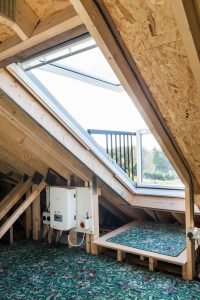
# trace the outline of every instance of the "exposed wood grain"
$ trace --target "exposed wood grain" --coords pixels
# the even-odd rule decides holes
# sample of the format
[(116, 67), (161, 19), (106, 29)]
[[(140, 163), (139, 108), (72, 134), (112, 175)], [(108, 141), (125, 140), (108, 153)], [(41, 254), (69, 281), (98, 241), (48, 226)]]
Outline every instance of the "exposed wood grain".
[[(27, 191), (32, 185), (32, 178), (29, 178), (28, 180), (21, 185), (21, 182), (17, 187), (19, 188), (16, 188), (15, 192), (11, 193), (10, 197), (7, 198), (5, 202), (4, 200), (0, 207), (1, 208), (0, 213), (0, 221), (9, 211), (21, 198)], [(20, 184), (20, 189), (19, 187)]]
[(14, 223), (28, 207), (35, 199), (41, 191), (45, 188), (46, 184), (45, 182), (41, 182), (37, 187), (37, 189), (28, 196), (28, 197), (7, 220), (0, 228), (0, 239), (5, 234)]
[(33, 0), (26, 0), (27, 3), (34, 12), (40, 19), (40, 20), (45, 19), (53, 15), (57, 12), (64, 9), (70, 5), (69, 1), (67, 0)]

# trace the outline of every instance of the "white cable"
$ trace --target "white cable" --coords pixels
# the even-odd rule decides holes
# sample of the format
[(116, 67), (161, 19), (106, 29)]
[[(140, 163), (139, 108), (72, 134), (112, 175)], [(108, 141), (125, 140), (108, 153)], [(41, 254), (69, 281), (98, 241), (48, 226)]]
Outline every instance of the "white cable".
[(84, 233), (82, 240), (79, 244), (76, 245), (71, 243), (69, 239), (69, 234), (68, 237), (68, 243), (73, 247), (78, 247), (82, 245), (83, 244), (86, 233)]

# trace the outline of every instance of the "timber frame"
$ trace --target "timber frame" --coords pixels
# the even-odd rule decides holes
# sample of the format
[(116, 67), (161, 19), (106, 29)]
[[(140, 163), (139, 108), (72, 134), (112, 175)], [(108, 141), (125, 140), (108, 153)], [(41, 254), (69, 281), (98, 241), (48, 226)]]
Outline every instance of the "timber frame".
[[(106, 14), (102, 1), (71, 0), (71, 2), (82, 19), (83, 22), (96, 41), (98, 45), (107, 59), (130, 97), (135, 103), (149, 127), (154, 134), (162, 148), (170, 160), (175, 169), (182, 180), (187, 187), (188, 193), (186, 193), (186, 204), (188, 209), (186, 211), (186, 229), (194, 226), (194, 191), (193, 183), (195, 181), (188, 165), (184, 159), (181, 152), (177, 147), (166, 126), (163, 126), (163, 120), (159, 113), (159, 112), (145, 83), (138, 72), (136, 65), (130, 64), (130, 58), (128, 58), (123, 50), (123, 43), (120, 48), (120, 42), (121, 40), (119, 36), (115, 36), (116, 32), (110, 31), (113, 26), (112, 20), (109, 25), (110, 20), (108, 14)], [(187, 253), (188, 257), (187, 268), (187, 278), (191, 280), (194, 276), (194, 244), (187, 240)]]
[[(198, 149), (193, 160), (198, 163), (193, 165), (192, 160), (188, 159), (185, 144), (177, 139), (169, 121), (162, 111), (162, 107), (154, 94), (155, 88), (150, 85), (149, 80), (141, 70), (137, 53), (132, 53), (119, 29), (113, 14), (111, 0), (66, 0), (64, 6), (57, 7), (49, 6), (47, 10), (41, 10), (31, 5), (31, 0), (22, 1), (17, 0), (12, 12), (0, 12), (0, 23), (7, 36), (0, 35), (0, 67), (5, 67), (11, 63), (26, 59), (63, 42), (88, 32), (92, 35), (128, 94), (133, 101), (169, 159), (186, 187), (185, 206), (176, 199), (172, 200), (173, 204), (170, 209), (154, 203), (153, 198), (138, 196), (112, 173), (78, 138), (73, 136), (69, 129), (42, 101), (38, 96), (7, 67), (0, 70), (1, 81), (0, 86), (2, 93), (0, 97), (1, 104), (0, 111), (1, 120), (0, 139), (1, 157), (17, 168), (20, 175), (26, 174), (31, 178), (35, 171), (45, 176), (50, 167), (68, 180), (72, 174), (82, 184), (93, 182), (93, 175), (97, 176), (97, 181), (94, 185), (94, 197), (98, 222), (98, 199), (97, 186), (101, 188), (102, 205), (112, 208), (113, 202), (116, 207), (115, 214), (123, 213), (121, 218), (125, 218), (124, 214), (142, 220), (148, 217), (154, 218), (154, 209), (160, 212), (171, 211), (175, 219), (183, 221), (178, 214), (186, 212), (185, 221), (186, 229), (194, 226), (194, 213), (199, 214), (198, 208), (194, 206), (194, 202), (199, 203)], [(168, 10), (172, 12), (177, 25), (189, 64), (188, 68), (195, 97), (198, 101), (200, 76), (199, 51), (200, 47), (199, 34), (200, 30), (195, 5), (196, 1), (180, 0), (175, 1), (164, 0)], [(43, 180), (37, 187), (31, 185), (31, 179), (28, 179), (25, 183), (19, 182), (15, 189), (0, 204), (3, 209), (0, 214), (0, 218), (4, 218), (6, 214), (21, 198), (22, 194), (26, 194), (26, 198), (13, 215), (8, 218), (0, 229), (0, 238), (10, 229), (12, 241), (12, 225), (21, 214), (26, 211), (27, 220), (26, 225), (26, 234), (28, 238), (32, 229), (35, 240), (39, 238), (41, 229), (39, 212), (40, 208), (40, 201), (39, 196), (46, 184)], [(194, 278), (194, 244), (187, 239), (187, 261), (185, 278), (190, 279)], [(95, 236), (87, 237), (88, 252), (97, 253), (97, 249), (93, 240), (98, 238), (98, 223)], [(133, 22), (134, 18), (127, 11), (126, 7), (120, 6), (120, 1), (116, 0), (118, 4), (118, 10), (125, 13), (125, 21)], [(149, 27), (153, 37), (157, 35), (156, 28)], [(172, 83), (172, 90), (177, 94), (178, 88)], [(195, 125), (192, 130), (196, 133), (198, 127)], [(123, 259), (123, 254), (119, 252), (119, 259)], [(147, 199), (152, 200), (151, 204), (147, 203)], [(154, 261), (149, 264), (154, 267)], [(33, 221), (29, 222), (32, 214)], [(196, 122), (190, 121), (192, 126)], [(165, 202), (160, 198), (160, 203)]]

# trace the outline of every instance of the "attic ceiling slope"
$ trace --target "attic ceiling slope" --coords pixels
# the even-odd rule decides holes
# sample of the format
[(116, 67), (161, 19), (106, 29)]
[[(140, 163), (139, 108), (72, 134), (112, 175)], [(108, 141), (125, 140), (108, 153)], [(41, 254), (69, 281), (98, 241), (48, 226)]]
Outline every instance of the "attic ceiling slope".
[(6, 66), (8, 64), (30, 56), (39, 52), (63, 42), (79, 34), (85, 33), (85, 28), (82, 24), (81, 20), (68, 0), (50, 0), (46, 1), (42, 0), (14, 0), (16, 1), (8, 0), (6, 1), (2, 0), (0, 3), (0, 67)]
[(120, 40), (132, 59), (136, 64), (142, 76), (148, 87), (151, 94), (173, 137), (183, 154), (199, 184), (200, 184), (200, 153), (199, 149), (200, 143), (200, 133), (199, 129), (200, 123), (199, 119), (200, 107), (200, 96), (197, 87), (183, 43), (174, 15), (168, 1), (164, 0), (157, 1), (151, 0), (103, 0), (99, 2), (102, 3), (110, 19), (111, 23), (115, 28)]

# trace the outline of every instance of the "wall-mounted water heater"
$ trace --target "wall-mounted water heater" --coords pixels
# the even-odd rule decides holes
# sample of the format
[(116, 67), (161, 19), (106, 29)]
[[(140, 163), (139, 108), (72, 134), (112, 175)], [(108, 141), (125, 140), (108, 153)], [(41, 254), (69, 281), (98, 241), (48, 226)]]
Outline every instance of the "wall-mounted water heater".
[(47, 198), (49, 202), (48, 204), (50, 211), (50, 227), (59, 230), (72, 230), (85, 233), (94, 233), (93, 209), (92, 196), (92, 188), (85, 187), (81, 187), (70, 189), (62, 187), (51, 187), (47, 186)]

